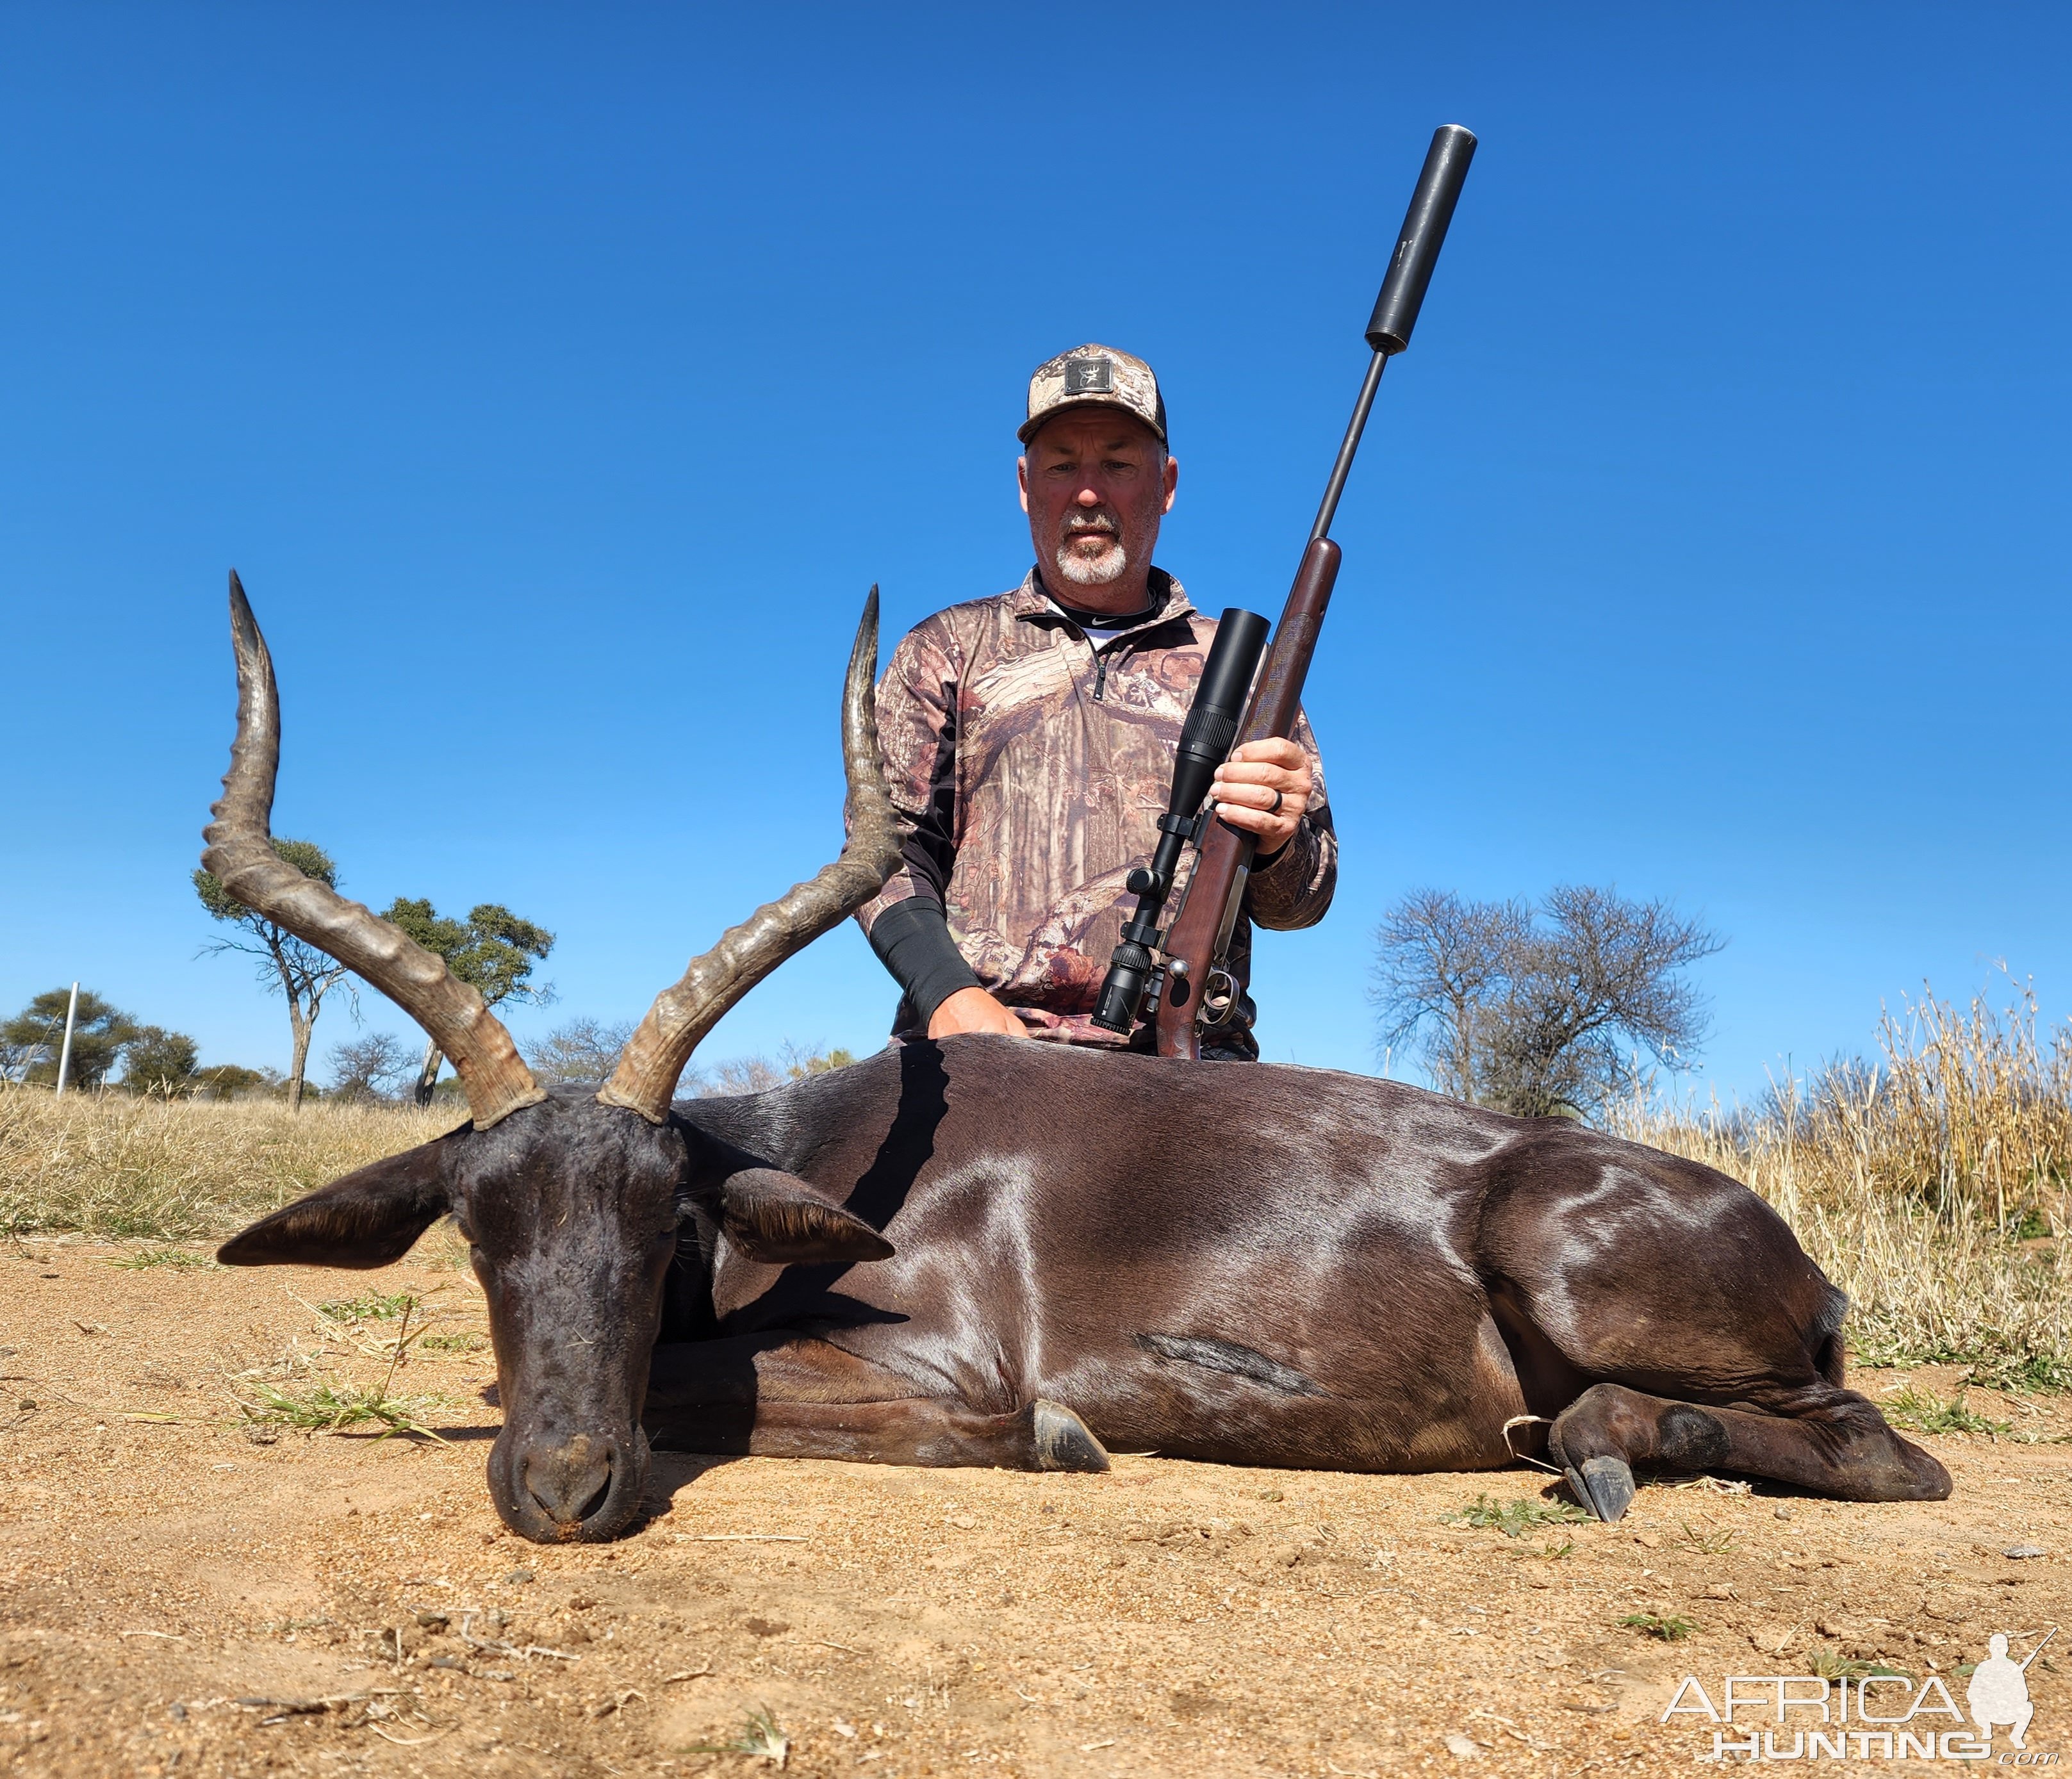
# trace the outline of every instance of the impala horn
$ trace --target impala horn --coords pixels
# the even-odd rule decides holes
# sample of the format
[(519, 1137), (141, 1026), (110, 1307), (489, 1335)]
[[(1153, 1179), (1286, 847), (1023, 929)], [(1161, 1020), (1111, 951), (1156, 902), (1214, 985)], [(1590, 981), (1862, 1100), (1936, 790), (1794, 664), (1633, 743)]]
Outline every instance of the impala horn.
[(464, 1088), (477, 1131), (488, 1129), (512, 1112), (547, 1098), (476, 989), (458, 980), (440, 959), (366, 908), (301, 873), (275, 853), (269, 824), (280, 754), (278, 691), (269, 651), (235, 570), (229, 576), (229, 602), (239, 692), (237, 724), (223, 798), (213, 805), (201, 862), (241, 902), (360, 975), (416, 1020), (453, 1064)]
[(899, 821), (886, 789), (880, 767), (874, 696), (878, 628), (878, 590), (874, 585), (865, 602), (845, 678), (842, 711), (842, 743), (847, 785), (847, 840), (838, 858), (726, 932), (711, 950), (693, 959), (681, 978), (658, 996), (619, 1059), (614, 1074), (596, 1096), (602, 1103), (631, 1109), (654, 1124), (666, 1122), (679, 1078), (700, 1040), (751, 988), (788, 958), (845, 918), (878, 892), (898, 862), (902, 839)]

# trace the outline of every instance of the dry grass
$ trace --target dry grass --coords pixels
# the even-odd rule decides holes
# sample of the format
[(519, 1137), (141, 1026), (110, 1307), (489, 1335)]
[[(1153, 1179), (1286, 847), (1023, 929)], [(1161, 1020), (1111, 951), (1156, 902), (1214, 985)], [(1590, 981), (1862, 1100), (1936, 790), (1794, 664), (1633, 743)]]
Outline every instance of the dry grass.
[(175, 1242), (218, 1237), (354, 1168), (439, 1135), (462, 1120), (453, 1107), (406, 1108), (315, 1103), (294, 1114), (274, 1103), (172, 1100), (113, 1093), (70, 1095), (61, 1102), (42, 1090), (0, 1090), (0, 1235), (78, 1231), (99, 1238)]
[(2033, 996), (2018, 990), (2013, 1007), (2000, 1013), (1982, 998), (1963, 1008), (1930, 998), (1882, 1021), (1877, 1060), (1834, 1065), (1807, 1081), (1784, 1083), (1758, 1112), (1728, 1115), (1644, 1103), (1622, 1107), (1613, 1124), (1620, 1134), (1703, 1161), (1745, 1181), (1779, 1210), (1819, 1265), (1852, 1296), (1849, 1336), (1853, 1355), (1872, 1364), (1967, 1364), (1978, 1382), (2011, 1388), (2072, 1387), (2072, 1027), (2040, 1033)]

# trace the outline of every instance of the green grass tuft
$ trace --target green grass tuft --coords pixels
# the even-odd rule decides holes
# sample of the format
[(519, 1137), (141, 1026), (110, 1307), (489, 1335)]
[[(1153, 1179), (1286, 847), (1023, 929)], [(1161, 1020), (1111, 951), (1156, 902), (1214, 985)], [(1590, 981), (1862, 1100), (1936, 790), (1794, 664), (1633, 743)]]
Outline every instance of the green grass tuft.
[(1639, 1630), (1644, 1634), (1667, 1642), (1680, 1641), (1688, 1637), (1696, 1628), (1692, 1621), (1679, 1616), (1663, 1616), (1644, 1613), (1626, 1614), (1618, 1621), (1619, 1625)]
[(2021, 1356), (2007, 1356), (1974, 1364), (1963, 1381), (1967, 1384), (2014, 1393), (2029, 1394), (2072, 1390), (2072, 1366), (2048, 1355), (2034, 1354)]
[(1966, 1405), (1962, 1393), (1948, 1401), (1910, 1385), (1883, 1406), (1885, 1417), (1892, 1424), (1930, 1435), (1955, 1434), (1999, 1436), (2010, 1432), (2010, 1423), (1993, 1420)]
[(1575, 1505), (1564, 1500), (1546, 1501), (1521, 1498), (1508, 1503), (1499, 1503), (1484, 1494), (1478, 1494), (1474, 1502), (1452, 1517), (1450, 1522), (1476, 1529), (1497, 1529), (1510, 1538), (1517, 1539), (1527, 1531), (1552, 1525), (1587, 1522), (1589, 1516)]
[(378, 1391), (320, 1383), (299, 1394), (260, 1382), (251, 1386), (255, 1401), (238, 1403), (248, 1424), (286, 1427), (313, 1432), (341, 1433), (370, 1431), (375, 1425), (383, 1428), (380, 1440), (399, 1432), (415, 1433), (442, 1444), (449, 1443), (422, 1422), (421, 1412), (440, 1403), (438, 1399), (426, 1396), (393, 1397)]
[(1869, 1662), (1848, 1657), (1825, 1645), (1816, 1645), (1810, 1658), (1810, 1672), (1819, 1678), (1832, 1679), (1840, 1678), (1871, 1678), (1911, 1679), (1913, 1676), (1881, 1662)]
[(791, 1746), (788, 1737), (782, 1732), (771, 1709), (766, 1705), (748, 1714), (743, 1731), (727, 1744), (695, 1744), (684, 1752), (706, 1754), (739, 1753), (770, 1761), (782, 1769), (787, 1763)]
[(163, 1267), (186, 1270), (220, 1270), (219, 1264), (212, 1256), (178, 1248), (143, 1249), (132, 1255), (111, 1259), (106, 1263), (124, 1270), (141, 1270)]
[(399, 1319), (420, 1307), (420, 1300), (412, 1292), (402, 1292), (387, 1295), (374, 1294), (362, 1299), (332, 1300), (316, 1305), (320, 1313), (337, 1321), (352, 1323)]
[(480, 1350), (487, 1344), (484, 1337), (479, 1333), (464, 1331), (449, 1334), (427, 1334), (416, 1343), (421, 1350), (456, 1353), (470, 1353)]

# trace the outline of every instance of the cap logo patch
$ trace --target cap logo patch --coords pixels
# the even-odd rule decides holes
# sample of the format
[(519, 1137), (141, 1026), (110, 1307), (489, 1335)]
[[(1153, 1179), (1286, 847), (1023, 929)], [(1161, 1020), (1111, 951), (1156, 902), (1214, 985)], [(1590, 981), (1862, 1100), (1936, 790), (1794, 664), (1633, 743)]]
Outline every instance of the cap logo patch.
[(1114, 392), (1114, 360), (1105, 357), (1069, 361), (1066, 367), (1065, 393), (1067, 396), (1094, 393), (1109, 394)]

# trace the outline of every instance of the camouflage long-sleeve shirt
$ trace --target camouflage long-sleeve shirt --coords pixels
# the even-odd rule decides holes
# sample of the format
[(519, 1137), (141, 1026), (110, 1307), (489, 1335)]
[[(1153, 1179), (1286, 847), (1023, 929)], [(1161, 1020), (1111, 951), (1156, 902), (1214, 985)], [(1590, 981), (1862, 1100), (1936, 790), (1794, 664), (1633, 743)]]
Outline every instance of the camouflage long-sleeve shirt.
[[(876, 692), (879, 731), (890, 794), (907, 827), (902, 865), (858, 917), (867, 934), (888, 908), (913, 897), (941, 906), (952, 939), (981, 985), (1025, 1021), (1033, 1037), (1114, 1048), (1124, 1041), (1091, 1023), (1100, 984), (1133, 899), (1124, 888), (1129, 871), (1148, 863), (1168, 795), (1178, 738), (1216, 627), (1162, 570), (1151, 577), (1154, 613), (1098, 647), (1049, 600), (1034, 570), (1017, 590), (940, 611), (915, 627), (897, 648)], [(1314, 777), (1308, 810), (1287, 847), (1252, 875), (1230, 957), (1241, 987), (1249, 976), (1252, 922), (1276, 930), (1306, 927), (1323, 918), (1335, 886), (1337, 848), (1315, 742), (1304, 717), (1295, 731)], [(921, 1021), (903, 1001), (894, 1030), (912, 1032)]]

